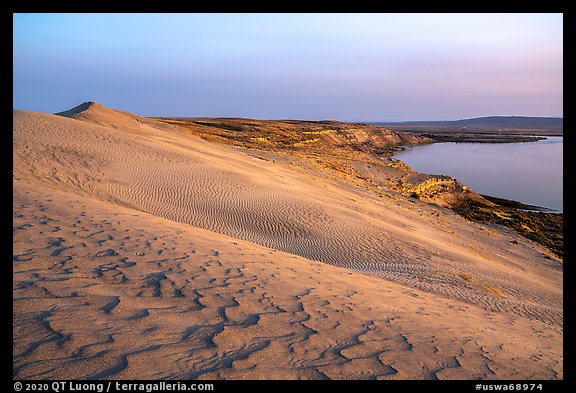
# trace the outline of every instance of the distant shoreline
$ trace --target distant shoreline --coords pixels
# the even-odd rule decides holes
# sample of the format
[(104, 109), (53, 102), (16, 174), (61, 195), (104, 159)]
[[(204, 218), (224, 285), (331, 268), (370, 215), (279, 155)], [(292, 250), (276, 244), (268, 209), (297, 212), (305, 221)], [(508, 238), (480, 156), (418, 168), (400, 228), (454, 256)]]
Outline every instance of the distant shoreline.
[(477, 118), (456, 120), (452, 121), (413, 121), (391, 122), (376, 122), (370, 123), (376, 126), (385, 128), (396, 131), (401, 131), (413, 133), (468, 134), (468, 133), (479, 134), (508, 135), (539, 136), (563, 136), (563, 118), (547, 117), (503, 116), (490, 116)]
[(504, 198), (483, 194), (479, 194), (483, 197), (491, 202), (496, 204), (502, 207), (515, 209), (527, 211), (533, 211), (549, 213), (558, 214), (562, 214), (564, 212), (553, 209), (540, 206), (525, 204), (521, 202)]
[(417, 135), (430, 134), (463, 134), (467, 135), (504, 136), (530, 136), (534, 137), (538, 136), (543, 137), (555, 136), (559, 137), (563, 137), (563, 130), (545, 129), (531, 129), (509, 128), (502, 129), (490, 127), (467, 127), (469, 128), (455, 127), (419, 126), (400, 126), (381, 124), (375, 126), (388, 129), (394, 131), (399, 131)]
[(427, 137), (437, 142), (454, 142), (461, 143), (459, 142), (476, 143), (510, 143), (531, 142), (548, 139), (546, 138), (551, 135), (543, 136), (532, 136), (508, 134), (504, 135), (498, 134), (474, 133), (437, 133), (425, 132), (416, 134)]

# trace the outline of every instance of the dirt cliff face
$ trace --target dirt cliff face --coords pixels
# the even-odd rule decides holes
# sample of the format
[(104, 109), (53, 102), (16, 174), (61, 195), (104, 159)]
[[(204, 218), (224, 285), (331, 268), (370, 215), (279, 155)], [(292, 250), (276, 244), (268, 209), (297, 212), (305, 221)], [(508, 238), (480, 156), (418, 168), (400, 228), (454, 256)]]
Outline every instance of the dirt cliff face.
[(354, 123), (346, 123), (335, 121), (262, 120), (228, 118), (208, 119), (164, 118), (158, 120), (178, 126), (205, 139), (232, 144), (238, 146), (271, 149), (287, 149), (291, 151), (303, 151), (319, 153), (324, 152), (334, 153), (334, 148), (348, 147), (357, 151), (376, 153), (380, 150), (404, 144), (424, 143), (431, 142), (429, 138), (407, 134), (369, 125)]

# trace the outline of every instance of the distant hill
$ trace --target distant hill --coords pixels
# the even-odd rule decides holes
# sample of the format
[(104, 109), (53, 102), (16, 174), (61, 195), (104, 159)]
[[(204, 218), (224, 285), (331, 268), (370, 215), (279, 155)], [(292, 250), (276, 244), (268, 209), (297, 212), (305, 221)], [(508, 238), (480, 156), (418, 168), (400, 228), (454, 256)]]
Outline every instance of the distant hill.
[(444, 132), (460, 131), (464, 130), (474, 132), (485, 132), (489, 133), (502, 131), (509, 132), (541, 132), (562, 134), (563, 130), (563, 118), (549, 117), (506, 116), (490, 116), (488, 117), (483, 117), (450, 121), (414, 121), (392, 122), (375, 122), (371, 124), (395, 130), (407, 131)]

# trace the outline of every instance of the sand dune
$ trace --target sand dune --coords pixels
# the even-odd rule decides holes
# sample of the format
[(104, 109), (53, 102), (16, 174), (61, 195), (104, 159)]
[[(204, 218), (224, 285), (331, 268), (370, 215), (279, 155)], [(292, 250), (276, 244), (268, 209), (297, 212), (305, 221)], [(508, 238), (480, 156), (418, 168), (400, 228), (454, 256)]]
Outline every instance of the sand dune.
[[(539, 246), (502, 228), (471, 224), (448, 210), (397, 195), (381, 198), (308, 169), (294, 157), (277, 154), (273, 160), (259, 160), (243, 149), (206, 142), (163, 123), (90, 103), (56, 115), (14, 110), (14, 374), (16, 378), (530, 378), (562, 378), (562, 262)], [(150, 359), (158, 359), (158, 370), (149, 370)], [(85, 322), (79, 324), (74, 315), (81, 315)]]

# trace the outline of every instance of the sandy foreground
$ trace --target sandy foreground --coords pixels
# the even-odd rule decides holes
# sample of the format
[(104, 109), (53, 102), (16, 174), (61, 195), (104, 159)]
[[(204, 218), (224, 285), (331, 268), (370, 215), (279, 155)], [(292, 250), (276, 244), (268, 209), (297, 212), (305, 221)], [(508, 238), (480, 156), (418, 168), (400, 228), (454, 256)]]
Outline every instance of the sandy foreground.
[(66, 117), (14, 110), (13, 245), (13, 374), (16, 379), (295, 379), (563, 379), (562, 330), (562, 261), (540, 246), (504, 228), (470, 223), (446, 209), (391, 193), (383, 198), (307, 169), (291, 156), (262, 161), (243, 149), (207, 142), (164, 124), (94, 104)]

